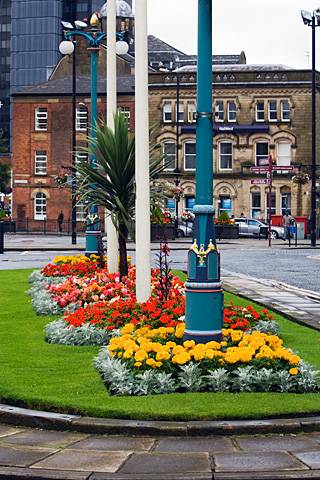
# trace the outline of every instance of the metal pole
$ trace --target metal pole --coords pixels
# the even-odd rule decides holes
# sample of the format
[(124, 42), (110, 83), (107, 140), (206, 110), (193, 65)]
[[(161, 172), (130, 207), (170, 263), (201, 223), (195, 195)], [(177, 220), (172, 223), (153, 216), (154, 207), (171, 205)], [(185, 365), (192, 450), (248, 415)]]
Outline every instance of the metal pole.
[(148, 52), (147, 29), (147, 0), (140, 0), (136, 3), (135, 30), (136, 34), (135, 38), (136, 42), (135, 67), (136, 89), (135, 99), (136, 103), (136, 147), (135, 156), (136, 166), (136, 246), (136, 295), (138, 303), (147, 301), (151, 294), (151, 276), (150, 253), (151, 248), (150, 233), (150, 184), (149, 161), (149, 117), (148, 94)]
[[(179, 172), (180, 174), (179, 163), (180, 140), (179, 116), (180, 93), (180, 77), (179, 72), (175, 72), (177, 73), (176, 94), (177, 109), (176, 116), (177, 116), (176, 121), (176, 155), (175, 173), (176, 175), (175, 180), (175, 184), (177, 187), (180, 185)], [(177, 194), (175, 201), (175, 235), (178, 236), (178, 224), (179, 208), (179, 204), (180, 198)]]
[(316, 41), (315, 43), (316, 37), (316, 19), (313, 13), (312, 22), (312, 176), (311, 199), (311, 220), (310, 224), (311, 228), (311, 246), (314, 247), (316, 246), (316, 181)]
[[(106, 90), (107, 94), (106, 111), (107, 124), (110, 129), (114, 130), (114, 117), (117, 107), (117, 71), (116, 48), (116, 0), (108, 0), (107, 7), (107, 48), (106, 55), (107, 59), (106, 66)], [(118, 249), (119, 251), (117, 232), (110, 216), (106, 213), (105, 219), (107, 238), (107, 253), (108, 269), (110, 273), (116, 273), (118, 270)]]
[(185, 338), (189, 338), (199, 342), (206, 342), (212, 340), (220, 341), (223, 318), (223, 295), (220, 278), (220, 256), (216, 244), (214, 230), (213, 181), (213, 129), (212, 96), (212, 0), (198, 0), (198, 63), (197, 86), (197, 110), (196, 151), (196, 204), (193, 210), (195, 217), (194, 242), (188, 255), (188, 280), (186, 284), (186, 323)]
[(72, 240), (72, 245), (77, 244), (77, 234), (76, 229), (77, 225), (76, 214), (76, 98), (77, 94), (76, 87), (76, 41), (73, 41), (74, 47), (73, 57), (72, 80), (72, 120), (73, 124), (72, 127), (72, 167), (71, 171), (72, 173), (72, 186), (71, 193), (72, 197), (71, 201), (72, 213), (71, 217), (72, 219), (72, 234), (71, 232)]
[(270, 248), (272, 246), (271, 233), (271, 221), (272, 201), (272, 182), (273, 178), (272, 163), (272, 157), (273, 156), (269, 155), (269, 167), (268, 178), (269, 182), (268, 201), (268, 243)]
[[(96, 137), (97, 111), (97, 68), (99, 47), (90, 47), (89, 50), (91, 58), (91, 127), (90, 131), (91, 147), (90, 162), (93, 167), (96, 165), (96, 161), (94, 153), (94, 144)], [(90, 210), (87, 222), (86, 239), (86, 256), (98, 255), (98, 238), (101, 234), (100, 229), (100, 224), (98, 214), (98, 208), (95, 204)]]

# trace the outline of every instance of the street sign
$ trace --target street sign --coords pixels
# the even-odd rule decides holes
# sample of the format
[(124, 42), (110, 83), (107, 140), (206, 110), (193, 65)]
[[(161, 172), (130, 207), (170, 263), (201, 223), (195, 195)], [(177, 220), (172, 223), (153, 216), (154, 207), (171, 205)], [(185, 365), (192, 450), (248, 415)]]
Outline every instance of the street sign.
[(251, 167), (250, 170), (253, 173), (266, 173), (270, 170), (266, 167)]
[(295, 168), (292, 166), (272, 166), (272, 170), (275, 171), (291, 171)]
[(270, 179), (253, 179), (255, 180), (251, 180), (251, 184), (254, 185), (270, 185), (271, 181)]

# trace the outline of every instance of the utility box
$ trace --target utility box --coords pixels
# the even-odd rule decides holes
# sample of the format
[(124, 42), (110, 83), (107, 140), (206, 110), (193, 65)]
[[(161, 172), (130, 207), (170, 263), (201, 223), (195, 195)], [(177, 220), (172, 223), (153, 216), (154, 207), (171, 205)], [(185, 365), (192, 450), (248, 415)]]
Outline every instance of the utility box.
[(305, 238), (305, 222), (301, 221), (303, 222), (296, 222), (297, 234), (297, 240), (304, 240)]

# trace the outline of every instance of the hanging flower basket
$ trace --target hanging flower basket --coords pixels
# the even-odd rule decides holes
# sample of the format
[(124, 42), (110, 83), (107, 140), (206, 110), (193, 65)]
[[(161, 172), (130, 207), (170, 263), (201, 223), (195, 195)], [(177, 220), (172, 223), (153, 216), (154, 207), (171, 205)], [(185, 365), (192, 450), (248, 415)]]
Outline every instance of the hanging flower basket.
[(309, 183), (310, 179), (309, 175), (305, 173), (298, 173), (292, 177), (292, 182), (299, 185), (304, 185)]

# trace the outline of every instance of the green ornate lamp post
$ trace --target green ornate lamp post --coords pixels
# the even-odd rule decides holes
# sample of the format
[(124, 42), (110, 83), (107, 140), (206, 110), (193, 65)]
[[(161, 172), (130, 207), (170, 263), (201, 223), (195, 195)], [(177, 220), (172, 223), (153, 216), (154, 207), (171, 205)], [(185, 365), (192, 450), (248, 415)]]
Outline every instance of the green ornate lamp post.
[(188, 279), (186, 283), (186, 322), (185, 339), (194, 339), (197, 343), (221, 339), (221, 332), (223, 320), (223, 293), (220, 278), (220, 257), (215, 238), (214, 225), (213, 186), (213, 123), (212, 100), (212, 0), (198, 0), (198, 62), (197, 85), (197, 115), (196, 138), (196, 204), (193, 210), (195, 217), (194, 242), (189, 252), (188, 261)]
[[(91, 145), (93, 145), (96, 138), (96, 125), (98, 116), (97, 107), (97, 97), (98, 99), (97, 81), (98, 54), (102, 43), (106, 38), (106, 33), (101, 30), (99, 17), (94, 13), (91, 18), (90, 23), (90, 29), (87, 29), (87, 24), (80, 21), (75, 21), (75, 28), (70, 22), (63, 22), (65, 40), (60, 45), (60, 52), (66, 54), (72, 54), (75, 47), (73, 41), (74, 37), (82, 37), (87, 41), (91, 59), (91, 126), (90, 133)], [(98, 212), (98, 208), (95, 204), (91, 209), (87, 218), (86, 241), (86, 257), (98, 253), (98, 242), (101, 234), (100, 227), (100, 222)], [(117, 45), (119, 54), (127, 53), (128, 49), (128, 44), (122, 40), (126, 32), (116, 33), (118, 42)], [(90, 163), (94, 166), (96, 162), (93, 150), (90, 156)]]

